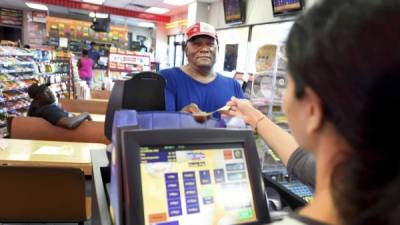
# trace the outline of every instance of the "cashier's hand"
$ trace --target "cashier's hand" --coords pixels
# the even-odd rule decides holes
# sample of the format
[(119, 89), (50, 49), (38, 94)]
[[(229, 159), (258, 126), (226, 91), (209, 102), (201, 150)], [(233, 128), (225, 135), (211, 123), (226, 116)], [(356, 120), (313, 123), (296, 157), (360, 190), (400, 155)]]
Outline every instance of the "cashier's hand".
[(238, 117), (242, 118), (246, 123), (253, 127), (255, 127), (255, 125), (258, 119), (264, 116), (262, 112), (253, 107), (250, 101), (245, 99), (240, 99), (233, 97), (232, 97), (230, 101), (226, 105), (231, 106), (230, 110), (222, 113), (224, 116)]

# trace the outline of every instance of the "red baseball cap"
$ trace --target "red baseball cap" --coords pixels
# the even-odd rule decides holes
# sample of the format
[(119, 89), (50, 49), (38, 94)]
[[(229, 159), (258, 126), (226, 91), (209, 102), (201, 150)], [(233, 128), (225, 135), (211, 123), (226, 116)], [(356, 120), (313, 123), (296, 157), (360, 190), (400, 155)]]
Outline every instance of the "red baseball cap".
[(185, 32), (185, 36), (187, 41), (196, 36), (205, 35), (213, 38), (217, 40), (218, 40), (217, 34), (215, 28), (211, 25), (207, 23), (202, 22), (198, 22), (188, 27)]

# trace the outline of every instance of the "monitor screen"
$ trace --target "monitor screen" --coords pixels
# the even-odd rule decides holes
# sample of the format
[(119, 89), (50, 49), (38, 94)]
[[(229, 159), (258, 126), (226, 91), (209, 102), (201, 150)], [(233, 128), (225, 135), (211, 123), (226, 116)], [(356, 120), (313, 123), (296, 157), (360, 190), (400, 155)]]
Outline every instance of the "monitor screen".
[(245, 19), (245, 1), (239, 0), (223, 0), (224, 13), (225, 19), (225, 23), (228, 24), (239, 24), (244, 23)]
[(302, 0), (270, 0), (272, 1), (273, 11), (274, 16), (276, 16), (290, 14), (297, 12), (302, 10), (303, 6)]
[(171, 145), (140, 147), (141, 161), (140, 166), (141, 174), (145, 225), (156, 224), (196, 224), (200, 225), (215, 224), (237, 224), (257, 221), (244, 151), (243, 146), (239, 145)]
[(140, 130), (122, 130), (122, 147), (121, 151), (124, 204), (124, 224), (131, 225), (178, 225), (195, 224), (208, 225), (231, 224), (261, 224), (269, 222), (269, 217), (256, 147), (253, 138), (251, 130), (245, 129), (232, 129), (183, 128), (179, 129)]
[(97, 32), (106, 32), (108, 33), (110, 29), (110, 19), (109, 17), (107, 18), (93, 18), (93, 23), (92, 21), (91, 29)]

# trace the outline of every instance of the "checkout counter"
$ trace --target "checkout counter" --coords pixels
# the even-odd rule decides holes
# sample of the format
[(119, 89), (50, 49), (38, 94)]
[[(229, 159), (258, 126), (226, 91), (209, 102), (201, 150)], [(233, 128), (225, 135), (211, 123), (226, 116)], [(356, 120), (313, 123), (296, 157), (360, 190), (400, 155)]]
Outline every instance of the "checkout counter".
[[(111, 152), (99, 151), (92, 152), (93, 180), (92, 223), (97, 224), (189, 224), (214, 224), (218, 222), (256, 224), (262, 224), (277, 220), (288, 214), (283, 208), (293, 210), (305, 204), (303, 200), (285, 190), (262, 174), (256, 149), (251, 130), (234, 128), (228, 129), (220, 121), (210, 120), (204, 124), (199, 124), (188, 114), (162, 112), (147, 112), (137, 113), (131, 110), (122, 110), (115, 113), (112, 135), (113, 148)], [(276, 206), (281, 206), (278, 211)]]

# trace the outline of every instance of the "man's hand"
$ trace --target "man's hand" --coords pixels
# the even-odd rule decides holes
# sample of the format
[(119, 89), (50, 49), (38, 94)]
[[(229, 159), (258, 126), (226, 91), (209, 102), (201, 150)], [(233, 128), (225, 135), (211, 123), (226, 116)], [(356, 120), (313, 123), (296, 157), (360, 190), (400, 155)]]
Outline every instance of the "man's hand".
[(195, 103), (192, 103), (186, 106), (181, 109), (181, 112), (185, 112), (193, 114), (197, 114), (202, 112), (199, 108)]
[(209, 117), (206, 113), (199, 109), (199, 108), (196, 104), (192, 103), (188, 105), (181, 109), (181, 112), (184, 112), (191, 113), (196, 121), (200, 123), (204, 123)]

